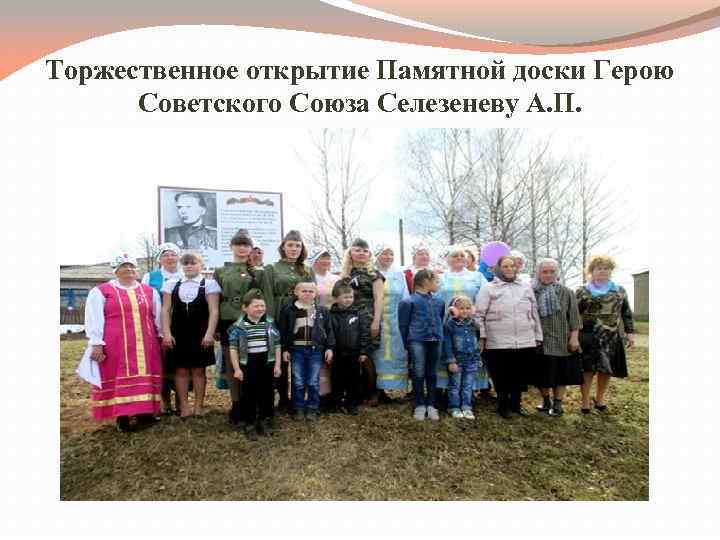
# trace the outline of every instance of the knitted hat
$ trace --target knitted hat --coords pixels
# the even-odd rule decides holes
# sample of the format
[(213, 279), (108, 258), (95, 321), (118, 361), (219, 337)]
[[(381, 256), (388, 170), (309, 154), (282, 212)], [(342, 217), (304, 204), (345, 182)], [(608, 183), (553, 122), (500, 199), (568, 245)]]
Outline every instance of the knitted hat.
[(426, 251), (429, 255), (430, 253), (430, 249), (426, 244), (422, 243), (419, 243), (412, 246), (411, 251), (413, 258), (418, 252), (422, 251)]

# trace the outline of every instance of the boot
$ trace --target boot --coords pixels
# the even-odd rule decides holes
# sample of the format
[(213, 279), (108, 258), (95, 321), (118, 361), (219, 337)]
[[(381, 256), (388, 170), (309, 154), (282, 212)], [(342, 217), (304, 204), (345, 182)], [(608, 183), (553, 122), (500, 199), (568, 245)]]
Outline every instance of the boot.
[(233, 425), (237, 425), (241, 418), (241, 413), (240, 415), (241, 410), (239, 401), (233, 401), (232, 406), (229, 412), (229, 423)]
[(550, 413), (553, 404), (549, 396), (550, 395), (546, 396), (543, 396), (543, 401), (542, 405), (540, 405), (536, 406), (536, 408), (539, 412)]
[(550, 416), (561, 416), (565, 413), (564, 412), (562, 404), (562, 400), (558, 399), (555, 399), (553, 403), (552, 409), (549, 412)]

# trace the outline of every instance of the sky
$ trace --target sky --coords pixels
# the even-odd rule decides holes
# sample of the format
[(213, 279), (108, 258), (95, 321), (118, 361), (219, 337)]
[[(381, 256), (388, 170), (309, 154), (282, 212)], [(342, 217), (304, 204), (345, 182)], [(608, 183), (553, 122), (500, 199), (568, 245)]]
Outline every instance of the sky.
[[(56, 142), (57, 251), (59, 264), (89, 264), (107, 261), (119, 250), (127, 250), (141, 256), (138, 238), (147, 233), (157, 234), (157, 185), (166, 185), (213, 189), (282, 191), (284, 201), (284, 229), (297, 228), (303, 231), (312, 181), (312, 157), (308, 131), (301, 129), (238, 129), (203, 130), (59, 130)], [(647, 187), (651, 181), (650, 165), (661, 135), (640, 130), (590, 129), (557, 129), (551, 131), (529, 130), (533, 136), (552, 135), (554, 152), (570, 151), (588, 156), (592, 174), (602, 176), (609, 189), (620, 194), (625, 200), (623, 220), (631, 225), (621, 237), (614, 240), (618, 247), (616, 280), (631, 289), (631, 273), (649, 267)], [(373, 244), (383, 241), (398, 247), (397, 221), (406, 213), (405, 204), (407, 169), (398, 150), (409, 129), (370, 129), (358, 150), (369, 175), (374, 178), (359, 232)], [(411, 230), (406, 230), (406, 263), (409, 257), (409, 246), (418, 239)]]

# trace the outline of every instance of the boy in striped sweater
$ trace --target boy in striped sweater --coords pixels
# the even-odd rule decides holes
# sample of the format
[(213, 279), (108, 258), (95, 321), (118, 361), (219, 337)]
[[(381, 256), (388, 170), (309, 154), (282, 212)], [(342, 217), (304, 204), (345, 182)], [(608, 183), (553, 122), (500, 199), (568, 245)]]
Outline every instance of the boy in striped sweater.
[(262, 293), (256, 289), (252, 289), (243, 297), (242, 306), (244, 314), (228, 329), (230, 356), (235, 378), (241, 381), (241, 397), (240, 402), (241, 418), (244, 423), (243, 429), (249, 440), (257, 440), (257, 435), (272, 435), (274, 428), (274, 404), (273, 377), (279, 377), (281, 372), (281, 349), (280, 336), (270, 316), (266, 314), (266, 307)]

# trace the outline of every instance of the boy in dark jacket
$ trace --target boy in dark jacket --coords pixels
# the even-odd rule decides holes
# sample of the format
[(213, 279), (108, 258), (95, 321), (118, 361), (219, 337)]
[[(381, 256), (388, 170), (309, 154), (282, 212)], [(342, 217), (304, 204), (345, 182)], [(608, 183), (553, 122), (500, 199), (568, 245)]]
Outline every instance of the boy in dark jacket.
[(362, 375), (361, 365), (368, 360), (368, 348), (371, 342), (370, 331), (370, 322), (365, 311), (353, 307), (354, 299), (354, 292), (352, 287), (340, 281), (333, 286), (332, 294), (335, 301), (330, 312), (330, 317), (332, 329), (335, 339), (335, 346), (332, 358), (326, 362), (330, 365), (331, 375), (331, 401), (336, 407), (344, 406), (349, 415), (357, 415), (361, 397)]
[(295, 301), (287, 304), (280, 311), (278, 325), (281, 336), (283, 362), (291, 361), (292, 375), (292, 401), (294, 410), (293, 419), (300, 420), (304, 417), (309, 421), (316, 421), (319, 417), (319, 374), (323, 359), (328, 362), (332, 362), (333, 350), (335, 342), (327, 308), (318, 305), (315, 299), (317, 292), (316, 285), (312, 282), (299, 282), (294, 289)]

